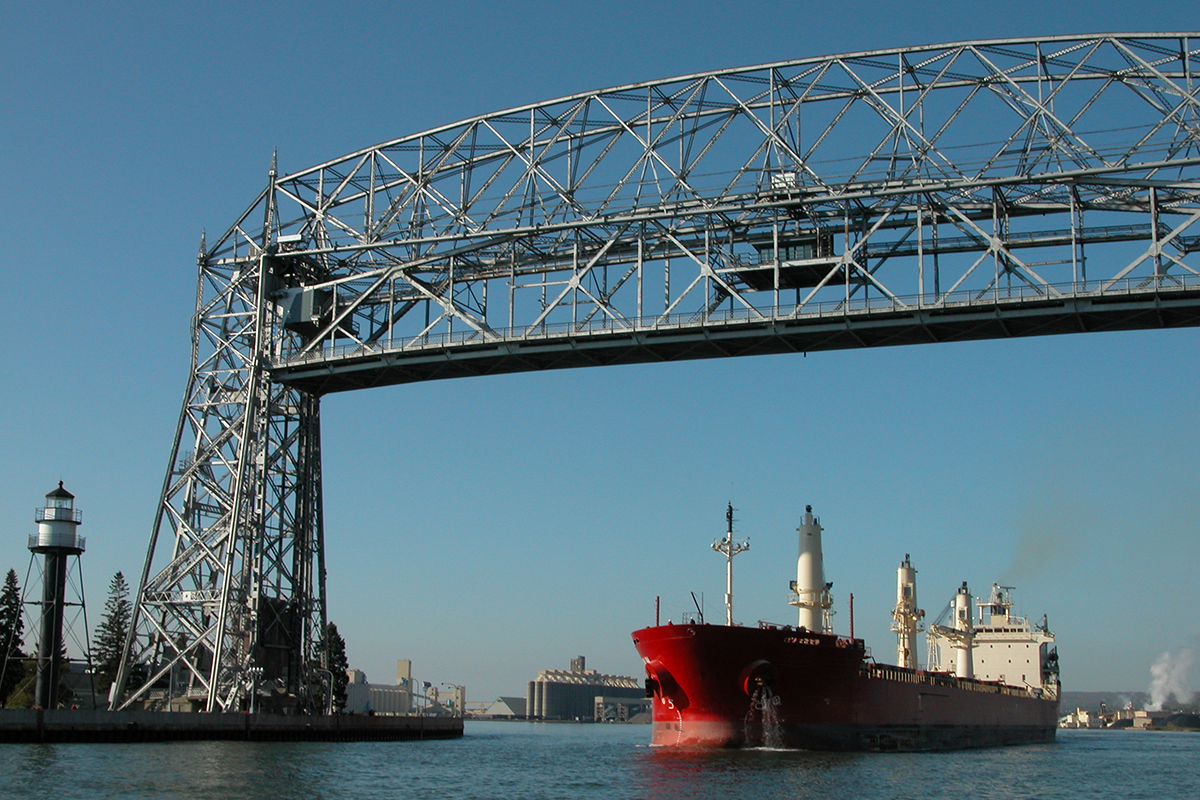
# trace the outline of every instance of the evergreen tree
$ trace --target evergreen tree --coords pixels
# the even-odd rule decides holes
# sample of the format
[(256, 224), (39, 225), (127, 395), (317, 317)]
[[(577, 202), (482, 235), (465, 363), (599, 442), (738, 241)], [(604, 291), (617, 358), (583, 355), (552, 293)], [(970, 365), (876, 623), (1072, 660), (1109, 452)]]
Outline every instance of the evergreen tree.
[(34, 699), (35, 683), (37, 667), (36, 659), (28, 658), (18, 664), (22, 676), (19, 682), (5, 700), (4, 707), (14, 709), (26, 709), (32, 707)]
[(115, 680), (122, 655), (131, 619), (132, 605), (128, 598), (129, 587), (122, 573), (118, 571), (111, 580), (109, 588), (109, 595), (101, 621), (94, 634), (94, 646), (91, 656), (97, 680), (96, 691), (103, 696)]
[[(314, 666), (328, 671), (332, 674), (333, 694), (332, 708), (335, 712), (343, 710), (345, 706), (348, 663), (344, 639), (340, 636), (335, 623), (329, 622), (326, 628), (325, 634), (317, 645), (317, 662)], [(318, 672), (320, 687), (316, 694), (320, 710), (323, 712), (326, 705), (327, 677), (322, 673)]]
[(7, 574), (0, 595), (0, 674), (0, 705), (1, 707), (24, 677), (25, 671), (23, 661), (23, 620), (19, 587), (15, 571), (10, 569)]

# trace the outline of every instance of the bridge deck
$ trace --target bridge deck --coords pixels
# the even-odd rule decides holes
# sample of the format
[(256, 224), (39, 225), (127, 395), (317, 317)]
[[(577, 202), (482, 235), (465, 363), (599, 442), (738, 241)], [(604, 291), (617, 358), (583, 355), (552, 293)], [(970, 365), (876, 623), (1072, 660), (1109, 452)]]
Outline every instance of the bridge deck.
[(914, 298), (884, 298), (761, 309), (756, 314), (746, 309), (628, 321), (617, 327), (610, 319), (583, 326), (547, 325), (534, 329), (497, 330), (486, 334), (472, 330), (454, 334), (325, 349), (290, 361), (283, 358), (272, 367), (272, 379), (317, 394), (420, 381), (563, 368), (900, 345), (1087, 332), (1200, 326), (1200, 278), (1172, 279), (1158, 284), (1144, 279), (1104, 286), (1062, 285), (1052, 294), (1016, 290), (973, 296), (965, 292), (930, 305), (919, 305)]

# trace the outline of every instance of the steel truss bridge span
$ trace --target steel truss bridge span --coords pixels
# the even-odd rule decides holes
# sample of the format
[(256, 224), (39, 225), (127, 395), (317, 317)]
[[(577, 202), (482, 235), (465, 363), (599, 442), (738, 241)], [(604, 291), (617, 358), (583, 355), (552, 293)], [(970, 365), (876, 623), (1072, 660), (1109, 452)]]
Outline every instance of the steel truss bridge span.
[(272, 167), (264, 191), (223, 235), (201, 246), (191, 371), (113, 706), (244, 708), (251, 701), (313, 706), (327, 674), (318, 642), (325, 622), (319, 419), (320, 394), (410, 381), (560, 367), (1085, 331), (1197, 325), (1200, 321), (1200, 107), (1196, 69), (1200, 33), (1159, 33), (981, 41), (840, 55), (685, 76), (586, 93), (470, 119), (382, 144), (285, 176)]
[(304, 391), (323, 393), (418, 381), (562, 368), (916, 344), (1071, 333), (1194, 326), (1200, 324), (1200, 279), (1190, 276), (1163, 281), (1124, 281), (1109, 287), (1072, 284), (1049, 285), (1051, 292), (1023, 288), (982, 297), (965, 292), (932, 306), (921, 306), (919, 297), (867, 298), (849, 304), (838, 301), (770, 308), (719, 310), (704, 316), (682, 314), (631, 320), (619, 330), (606, 325), (497, 330), (495, 341), (471, 331), (407, 340), (395, 346), (347, 344), (291, 361), (272, 370), (274, 377)]

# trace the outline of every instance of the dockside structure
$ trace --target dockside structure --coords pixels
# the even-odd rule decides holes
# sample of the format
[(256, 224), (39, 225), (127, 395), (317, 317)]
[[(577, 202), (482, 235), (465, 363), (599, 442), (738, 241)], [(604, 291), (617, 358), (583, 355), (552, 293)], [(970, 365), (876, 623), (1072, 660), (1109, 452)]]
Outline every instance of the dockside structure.
[(464, 734), (462, 717), (272, 714), (129, 711), (118, 712), (81, 710), (0, 709), (0, 743), (98, 743), (223, 740), (228, 741), (404, 741), (459, 738)]

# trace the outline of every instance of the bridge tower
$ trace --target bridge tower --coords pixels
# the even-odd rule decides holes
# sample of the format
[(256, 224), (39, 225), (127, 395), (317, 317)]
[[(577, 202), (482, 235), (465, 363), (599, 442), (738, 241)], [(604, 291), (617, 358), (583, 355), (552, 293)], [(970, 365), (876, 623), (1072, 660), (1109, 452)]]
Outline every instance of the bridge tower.
[[(259, 238), (246, 240), (246, 249), (233, 258), (214, 257), (201, 240), (196, 315), (193, 322), (191, 371), (122, 661), (111, 708), (191, 708), (208, 711), (309, 709), (323, 680), (315, 647), (326, 627), (320, 460), (319, 396), (272, 381), (266, 367), (300, 335), (283, 324), (292, 288), (315, 277), (285, 255), (287, 245), (277, 241), (275, 192), (276, 164), (272, 158)], [(258, 688), (270, 686), (267, 700), (257, 703)]]

